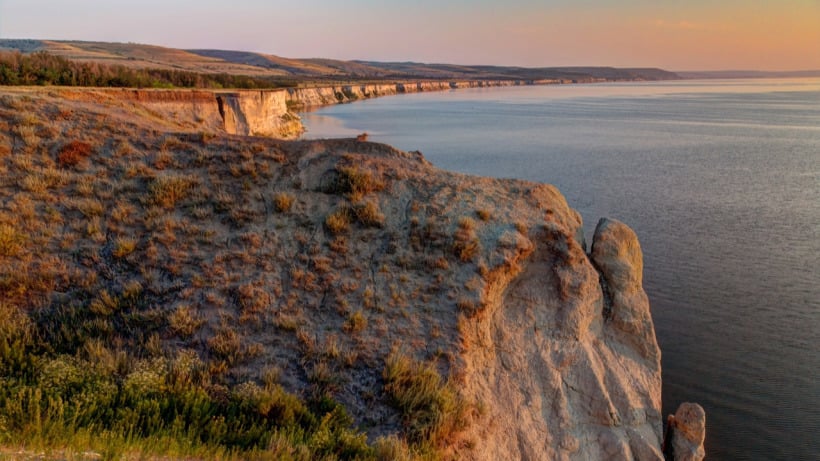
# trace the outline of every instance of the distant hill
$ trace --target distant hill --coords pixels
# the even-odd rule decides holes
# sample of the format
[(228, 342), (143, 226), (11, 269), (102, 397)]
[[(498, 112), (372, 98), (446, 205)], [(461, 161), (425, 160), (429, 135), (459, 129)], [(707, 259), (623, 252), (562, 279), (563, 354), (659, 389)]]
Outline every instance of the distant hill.
[(555, 79), (580, 82), (604, 80), (665, 80), (681, 78), (678, 74), (660, 69), (650, 68), (575, 67), (550, 67), (534, 68), (479, 65), (430, 64), (411, 62), (346, 61), (329, 59), (293, 59), (268, 54), (244, 51), (195, 49), (185, 50), (142, 44), (48, 40), (0, 39), (0, 50), (9, 50), (27, 53), (42, 51), (74, 61), (93, 62), (121, 65), (132, 68), (178, 70), (202, 73), (221, 73), (256, 77), (289, 78), (301, 81), (354, 81), (365, 80), (444, 79), (495, 80), (501, 79), (530, 80), (550, 80)]
[(685, 79), (719, 79), (742, 78), (793, 78), (820, 77), (820, 70), (792, 71), (763, 71), (741, 70), (730, 70), (728, 71), (695, 71), (677, 72), (677, 75)]

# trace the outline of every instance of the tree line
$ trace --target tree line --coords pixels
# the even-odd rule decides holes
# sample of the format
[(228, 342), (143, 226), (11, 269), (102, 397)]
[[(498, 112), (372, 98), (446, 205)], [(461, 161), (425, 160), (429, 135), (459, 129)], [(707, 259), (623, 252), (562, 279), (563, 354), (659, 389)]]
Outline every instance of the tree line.
[(19, 86), (49, 86), (112, 87), (155, 88), (194, 88), (217, 89), (223, 88), (260, 89), (295, 86), (296, 82), (227, 74), (206, 74), (188, 71), (167, 69), (135, 69), (120, 65), (114, 65), (95, 62), (83, 62), (73, 61), (42, 51), (28, 54), (0, 51), (0, 85)]

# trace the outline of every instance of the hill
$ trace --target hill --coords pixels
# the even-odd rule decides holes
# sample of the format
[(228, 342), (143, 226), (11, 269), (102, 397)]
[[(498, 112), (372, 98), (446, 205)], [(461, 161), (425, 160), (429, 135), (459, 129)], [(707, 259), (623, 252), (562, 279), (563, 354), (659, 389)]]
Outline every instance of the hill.
[(564, 80), (581, 82), (601, 80), (662, 80), (679, 78), (676, 74), (659, 69), (620, 69), (605, 67), (554, 67), (534, 68), (415, 63), (411, 62), (391, 63), (321, 59), (291, 59), (268, 54), (242, 51), (214, 50), (182, 50), (151, 45), (77, 41), (0, 39), (0, 49), (15, 50), (27, 53), (41, 51), (76, 61), (115, 64), (133, 68), (178, 70), (202, 73), (222, 73), (255, 77), (283, 78), (287, 77), (306, 82), (441, 79), (470, 80)]

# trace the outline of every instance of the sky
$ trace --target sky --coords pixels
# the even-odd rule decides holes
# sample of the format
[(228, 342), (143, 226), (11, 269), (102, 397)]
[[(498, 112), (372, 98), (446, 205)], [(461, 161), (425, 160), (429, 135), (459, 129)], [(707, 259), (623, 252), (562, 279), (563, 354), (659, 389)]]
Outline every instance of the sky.
[(0, 0), (0, 38), (22, 38), (133, 42), (183, 48), (207, 48), (255, 51), (295, 58), (322, 58), (474, 64), (516, 65), (529, 67), (586, 65), (628, 67), (658, 67), (673, 71), (698, 70), (820, 70), (820, 0), (437, 0)]

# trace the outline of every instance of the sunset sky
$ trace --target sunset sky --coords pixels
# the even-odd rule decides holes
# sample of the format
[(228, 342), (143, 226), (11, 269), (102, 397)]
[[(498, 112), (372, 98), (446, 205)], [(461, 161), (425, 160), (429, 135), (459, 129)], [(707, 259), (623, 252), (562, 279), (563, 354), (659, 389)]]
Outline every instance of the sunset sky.
[(670, 70), (714, 70), (737, 69), (778, 70), (820, 69), (820, 0), (471, 0), (195, 0), (0, 0), (0, 38), (71, 39), (146, 43), (182, 48), (210, 48), (250, 50), (297, 58), (319, 57), (349, 59), (539, 66), (595, 65), (660, 67)]

